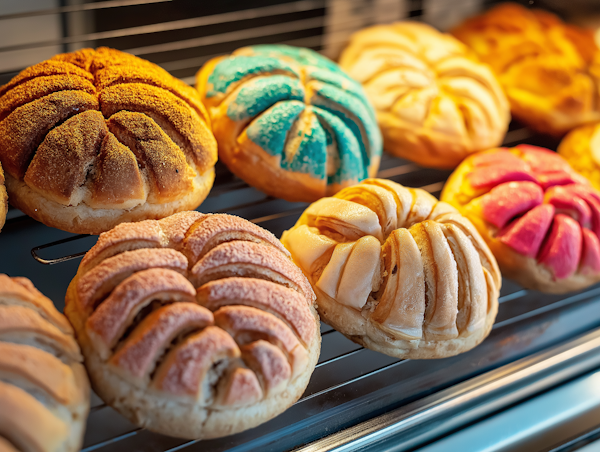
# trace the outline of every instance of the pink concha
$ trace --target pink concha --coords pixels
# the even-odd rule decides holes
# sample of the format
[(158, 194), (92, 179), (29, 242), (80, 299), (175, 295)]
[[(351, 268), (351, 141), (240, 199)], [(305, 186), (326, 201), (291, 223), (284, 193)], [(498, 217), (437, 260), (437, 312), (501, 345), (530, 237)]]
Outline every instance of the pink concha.
[(472, 162), (475, 167), (486, 166), (509, 166), (523, 169), (527, 169), (521, 159), (520, 159), (509, 151), (508, 148), (497, 148), (496, 152), (492, 152), (477, 154), (472, 158)]
[(552, 172), (548, 172), (536, 175), (540, 184), (545, 190), (551, 187), (573, 184), (580, 182), (574, 177), (574, 175), (566, 171), (556, 171)]
[(527, 169), (522, 169), (512, 166), (512, 161), (510, 166), (488, 166), (479, 168), (468, 174), (469, 181), (474, 188), (483, 188), (496, 186), (507, 182), (516, 181), (526, 181), (537, 182), (536, 177)]
[(574, 274), (578, 267), (581, 255), (582, 245), (582, 234), (580, 226), (575, 220), (568, 216), (563, 214), (557, 214), (554, 219), (551, 231), (539, 255), (538, 261), (542, 264), (546, 265), (557, 279), (567, 278)]
[(523, 153), (523, 159), (529, 164), (531, 169), (536, 173), (545, 173), (550, 172), (563, 171), (568, 165), (563, 159), (554, 152), (548, 149), (530, 145), (522, 144), (515, 147)]
[(545, 202), (552, 205), (556, 208), (557, 213), (563, 213), (570, 216), (579, 222), (582, 227), (590, 229), (591, 225), (591, 218), (592, 212), (590, 207), (583, 199), (578, 196), (573, 196), (573, 193), (560, 186), (549, 188), (545, 195)]
[(580, 269), (581, 273), (590, 275), (600, 272), (600, 241), (594, 233), (588, 229), (582, 229), (583, 239), (583, 245)]
[(488, 222), (499, 228), (503, 228), (511, 219), (541, 204), (543, 200), (543, 191), (538, 185), (532, 182), (524, 181), (526, 182), (512, 182), (503, 184), (493, 188), (490, 192), (481, 198), (484, 219)]
[(535, 258), (550, 226), (554, 215), (554, 206), (547, 204), (543, 204), (534, 208), (521, 217), (510, 224), (497, 236), (499, 240), (519, 253), (529, 257)]

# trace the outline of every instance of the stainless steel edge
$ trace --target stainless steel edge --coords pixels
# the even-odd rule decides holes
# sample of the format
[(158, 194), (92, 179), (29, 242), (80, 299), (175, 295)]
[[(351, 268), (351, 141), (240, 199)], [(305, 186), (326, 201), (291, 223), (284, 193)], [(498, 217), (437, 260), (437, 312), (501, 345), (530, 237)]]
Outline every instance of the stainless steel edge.
[(571, 341), (514, 362), (357, 425), (338, 432), (299, 448), (296, 452), (332, 451), (339, 452), (370, 449), (385, 443), (385, 450), (403, 451), (413, 448), (439, 437), (451, 431), (570, 379), (600, 367), (600, 328)]

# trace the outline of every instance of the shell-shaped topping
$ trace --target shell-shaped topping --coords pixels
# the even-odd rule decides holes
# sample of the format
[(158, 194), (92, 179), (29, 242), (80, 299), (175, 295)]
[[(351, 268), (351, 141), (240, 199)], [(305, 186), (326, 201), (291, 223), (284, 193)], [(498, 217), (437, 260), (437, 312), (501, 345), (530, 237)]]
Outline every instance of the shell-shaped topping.
[(51, 354), (30, 345), (0, 342), (0, 375), (3, 379), (11, 381), (21, 380), (26, 381), (25, 385), (29, 387), (42, 390), (60, 404), (68, 405), (76, 402), (79, 393), (71, 367), (65, 364), (59, 359)]
[[(600, 238), (600, 193), (576, 173), (563, 158), (551, 151), (533, 146), (520, 145), (512, 149), (501, 148), (487, 151), (469, 158), (457, 169), (441, 197), (471, 217), (478, 227), (490, 229), (482, 232), (488, 241), (499, 240), (499, 246), (505, 246), (520, 255), (533, 259), (550, 271), (550, 279), (558, 283), (575, 275), (581, 270), (592, 283), (595, 278), (600, 279), (600, 273), (591, 270), (596, 264), (584, 264), (585, 257), (589, 255), (590, 263), (595, 261), (595, 251), (585, 255), (583, 242), (587, 240), (591, 250), (595, 249), (595, 240), (590, 241), (589, 232)], [(487, 177), (486, 185), (476, 184), (477, 179)], [(530, 180), (522, 180), (523, 173), (531, 176)], [(501, 178), (494, 178), (495, 172), (504, 174)], [(456, 190), (457, 182), (461, 185), (460, 193)]]
[(531, 127), (539, 131), (559, 136), (578, 125), (596, 122), (600, 117), (600, 112), (595, 102), (597, 85), (599, 77), (597, 70), (597, 46), (592, 32), (563, 22), (558, 16), (539, 9), (531, 9), (512, 2), (497, 5), (481, 14), (468, 19), (451, 32), (468, 46), (484, 63), (489, 65), (502, 85), (510, 102), (513, 115)]
[[(382, 151), (381, 136), (375, 120), (375, 114), (359, 83), (348, 76), (334, 63), (311, 50), (280, 45), (257, 45), (236, 50), (232, 55), (210, 60), (197, 75), (197, 87), (211, 112), (216, 136), (220, 143), (236, 142), (244, 152), (258, 152), (283, 172), (298, 173), (303, 177), (308, 177), (323, 195), (357, 182), (376, 172)], [(251, 182), (268, 191), (268, 187), (256, 179)]]
[(8, 174), (49, 200), (67, 206), (87, 205), (92, 208), (129, 209), (145, 202), (164, 203), (178, 200), (192, 189), (193, 179), (213, 167), (217, 157), (216, 142), (208, 124), (208, 116), (196, 91), (175, 79), (170, 74), (154, 64), (116, 50), (101, 48), (95, 50), (87, 49), (60, 55), (24, 70), (0, 90), (0, 160)]
[(69, 434), (69, 426), (33, 396), (18, 387), (0, 381), (0, 404), (2, 408), (0, 412), (0, 435), (5, 436), (20, 449), (37, 452), (48, 452), (58, 450), (66, 444)]
[(190, 331), (203, 328), (213, 323), (213, 314), (205, 308), (192, 303), (175, 302), (162, 307), (152, 312), (137, 325), (134, 330), (126, 339), (123, 346), (119, 348), (110, 360), (110, 363), (136, 378), (141, 380), (148, 376), (152, 370), (156, 360), (176, 337)]
[(163, 219), (122, 225), (102, 235), (81, 263), (78, 273), (69, 290), (66, 309), (79, 334), (86, 336), (95, 360), (99, 360), (106, 369), (137, 389), (156, 391), (159, 397), (173, 396), (209, 407), (240, 407), (263, 402), (274, 394), (284, 393), (303, 376), (308, 364), (317, 360), (315, 350), (319, 345), (319, 328), (313, 306), (315, 295), (307, 279), (289, 257), (289, 253), (273, 235), (244, 219), (227, 215), (186, 212)]
[(229, 215), (211, 215), (196, 223), (190, 228), (184, 242), (184, 252), (191, 261), (195, 262), (201, 258), (212, 249), (222, 243), (238, 240), (260, 243), (273, 246), (283, 253), (289, 256), (289, 253), (276, 238), (273, 234), (241, 218)]
[(0, 306), (20, 306), (27, 307), (35, 311), (64, 333), (72, 334), (72, 328), (66, 318), (58, 313), (52, 302), (35, 288), (29, 279), (21, 277), (17, 277), (11, 278), (4, 274), (0, 274)]
[(255, 341), (256, 339), (266, 337), (268, 341), (281, 347), (291, 359), (292, 375), (296, 376), (302, 370), (308, 359), (308, 354), (296, 337), (285, 324), (274, 316), (268, 313), (255, 308), (244, 306), (225, 306), (214, 312), (215, 324), (230, 334), (235, 338), (237, 343), (244, 345)]
[(289, 287), (303, 294), (307, 300), (315, 299), (310, 285), (300, 270), (282, 253), (273, 253), (270, 246), (248, 242), (230, 243), (221, 244), (213, 249), (194, 265), (190, 272), (190, 279), (196, 287), (213, 280), (226, 277), (239, 276), (270, 280)]
[(171, 350), (157, 369), (152, 385), (157, 389), (171, 394), (183, 396), (187, 395), (196, 397), (209, 396), (203, 393), (202, 384), (211, 368), (219, 360), (236, 358), (240, 356), (240, 350), (232, 337), (220, 328), (209, 326), (203, 330), (190, 336)]
[(161, 268), (153, 268), (135, 273), (117, 286), (112, 292), (98, 307), (88, 319), (86, 325), (88, 333), (95, 342), (95, 346), (102, 358), (107, 359), (110, 355), (110, 351), (115, 345), (140, 311), (151, 303), (156, 302), (166, 303), (170, 302), (187, 301), (193, 303), (195, 299), (195, 290), (193, 286), (184, 276), (174, 271)]
[(305, 299), (300, 293), (267, 280), (232, 277), (206, 283), (197, 290), (197, 298), (198, 302), (212, 311), (216, 311), (221, 307), (231, 305), (240, 305), (254, 307), (273, 314), (286, 322), (304, 344), (308, 345), (314, 336), (316, 327), (313, 316)]
[(491, 71), (472, 57), (464, 45), (450, 35), (441, 33), (427, 25), (413, 22), (399, 22), (392, 24), (369, 27), (354, 34), (340, 59), (340, 65), (354, 78), (363, 84), (368, 97), (374, 104), (387, 149), (400, 156), (431, 166), (453, 167), (471, 152), (499, 145), (510, 120), (506, 98)]
[(32, 342), (48, 346), (55, 351), (58, 356), (64, 355), (73, 361), (81, 361), (81, 357), (78, 346), (73, 337), (64, 333), (41, 317), (38, 313), (33, 310), (23, 306), (0, 306), (0, 338), (11, 342), (26, 343)]
[[(431, 352), (418, 351), (435, 345), (445, 349), (435, 357), (448, 356), (458, 353), (455, 340), (460, 337), (483, 337), (497, 311), (497, 300), (501, 279), (498, 266), (490, 250), (473, 225), (449, 204), (440, 202), (423, 190), (406, 188), (391, 181), (370, 178), (357, 186), (340, 191), (335, 197), (318, 201), (309, 206), (292, 229), (283, 233), (282, 242), (309, 277), (317, 293), (317, 305), (323, 319), (354, 340), (369, 346), (374, 343), (394, 356), (431, 357)], [(342, 213), (351, 211), (354, 228), (337, 226), (330, 218), (343, 218)], [(407, 341), (397, 351), (393, 349), (395, 341)], [(381, 230), (391, 231), (381, 238)]]
[(128, 251), (105, 260), (80, 278), (77, 287), (80, 305), (87, 316), (91, 314), (100, 301), (105, 297), (119, 284), (135, 272), (152, 268), (159, 268), (170, 269), (183, 274), (187, 273), (188, 262), (184, 255), (171, 249), (141, 249), (132, 251)]

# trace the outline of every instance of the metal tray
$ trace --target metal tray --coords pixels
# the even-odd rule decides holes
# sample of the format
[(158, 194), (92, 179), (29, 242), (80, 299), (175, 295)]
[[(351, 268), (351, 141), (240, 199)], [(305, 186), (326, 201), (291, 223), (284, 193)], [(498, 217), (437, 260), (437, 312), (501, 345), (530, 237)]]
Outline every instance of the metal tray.
[[(284, 414), (254, 429), (222, 439), (206, 441), (186, 441), (138, 429), (94, 395), (84, 443), (84, 451), (211, 451), (288, 450), (302, 447), (306, 450), (362, 450), (390, 440), (398, 450), (410, 449), (504, 406), (581, 374), (600, 364), (600, 341), (593, 331), (600, 326), (600, 286), (564, 296), (548, 295), (524, 289), (504, 279), (498, 317), (490, 337), (476, 349), (456, 357), (429, 361), (399, 360), (358, 346), (324, 324), (321, 356), (304, 396)], [(187, 82), (193, 83), (193, 74), (209, 56), (230, 51), (240, 46), (262, 42), (281, 42), (312, 47), (332, 57), (351, 31), (374, 22), (408, 16), (431, 21), (464, 6), (466, 12), (493, 3), (488, 0), (421, 1), (415, 0), (310, 0), (295, 1), (259, 0), (248, 10), (239, 2), (196, 2), (192, 0), (116, 0), (99, 2), (40, 0), (49, 7), (7, 13), (0, 8), (0, 57), (22, 61), (27, 66), (59, 52), (84, 46), (107, 45), (127, 50), (156, 62)], [(12, 209), (0, 237), (0, 272), (28, 278), (62, 310), (67, 284), (75, 274), (81, 255), (95, 243), (96, 237), (76, 235), (49, 228)], [(247, 218), (279, 235), (293, 225), (307, 204), (288, 202), (268, 197), (233, 176), (225, 167), (218, 163), (216, 184), (199, 210), (206, 212), (226, 212)], [(450, 172), (426, 169), (385, 154), (378, 175), (411, 187), (421, 187), (437, 196)], [(40, 18), (59, 21), (59, 32), (54, 38), (34, 34), (23, 41), (2, 42), (2, 26)], [(512, 124), (504, 144), (513, 145), (522, 142), (555, 148), (558, 142), (534, 134), (517, 124)], [(0, 85), (10, 79), (20, 68), (0, 65)], [(389, 9), (398, 17), (384, 15)]]

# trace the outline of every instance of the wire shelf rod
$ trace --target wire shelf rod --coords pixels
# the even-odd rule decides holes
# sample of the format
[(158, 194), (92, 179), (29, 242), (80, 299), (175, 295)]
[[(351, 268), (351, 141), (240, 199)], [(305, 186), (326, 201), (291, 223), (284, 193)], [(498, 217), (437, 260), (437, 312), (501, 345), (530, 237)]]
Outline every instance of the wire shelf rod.
[(70, 36), (57, 39), (33, 42), (0, 47), (0, 52), (21, 50), (59, 45), (79, 43), (114, 38), (128, 37), (170, 31), (175, 31), (205, 26), (258, 18), (289, 14), (320, 9), (324, 7), (324, 0), (301, 0), (297, 2), (260, 8), (237, 11), (226, 13), (160, 23), (87, 34), (74, 36)]

